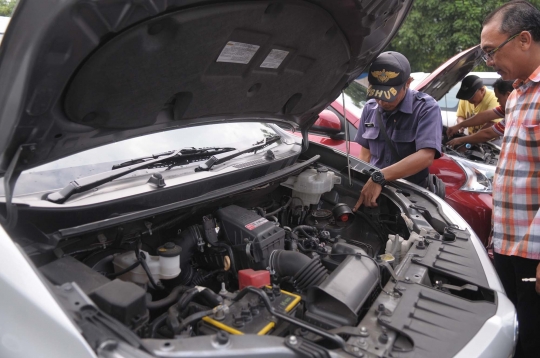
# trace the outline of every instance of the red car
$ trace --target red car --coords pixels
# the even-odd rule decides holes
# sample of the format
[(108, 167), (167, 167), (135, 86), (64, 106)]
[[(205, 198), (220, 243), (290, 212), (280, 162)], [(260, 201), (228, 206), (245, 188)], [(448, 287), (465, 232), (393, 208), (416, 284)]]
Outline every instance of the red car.
[[(491, 192), (491, 181), (474, 163), (451, 156), (443, 154), (441, 158), (434, 161), (429, 169), (431, 173), (437, 175), (446, 185), (446, 200), (471, 226), (484, 245), (488, 246), (491, 228), (492, 201)], [(320, 113), (319, 118), (310, 130), (310, 141), (329, 146), (346, 153), (345, 129), (344, 124), (348, 124), (349, 138), (354, 138), (360, 121), (361, 109), (356, 104), (361, 103), (362, 95), (364, 88), (360, 83), (354, 82), (349, 86), (345, 96), (346, 118), (344, 122), (342, 98), (338, 98), (327, 109)], [(431, 76), (419, 85), (426, 89), (433, 80), (437, 82), (436, 88), (440, 89), (441, 83), (448, 89), (465, 77), (472, 68), (474, 62), (472, 58), (478, 56), (478, 48), (476, 47), (457, 55), (442, 66), (445, 70), (439, 69)], [(350, 156), (358, 157), (360, 150), (360, 145), (350, 140)], [(446, 92), (440, 90), (433, 94), (436, 99), (443, 96)], [(437, 78), (436, 73), (445, 75)], [(464, 62), (469, 66), (462, 68)], [(464, 57), (467, 61), (461, 61)]]

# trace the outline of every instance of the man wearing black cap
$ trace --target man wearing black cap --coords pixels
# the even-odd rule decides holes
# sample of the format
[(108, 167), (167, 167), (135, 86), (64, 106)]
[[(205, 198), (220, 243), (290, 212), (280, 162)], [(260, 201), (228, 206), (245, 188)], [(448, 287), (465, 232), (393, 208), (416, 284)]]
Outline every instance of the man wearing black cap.
[(376, 200), (387, 181), (403, 178), (426, 188), (428, 181), (428, 168), (433, 160), (440, 157), (442, 129), (442, 119), (440, 109), (436, 101), (429, 95), (409, 89), (410, 83), (414, 80), (410, 76), (410, 64), (402, 54), (395, 52), (384, 52), (371, 64), (368, 75), (368, 96), (369, 100), (364, 107), (358, 131), (354, 140), (361, 145), (360, 159), (382, 169), (374, 172), (363, 188), (354, 209), (355, 211), (363, 204), (368, 207), (377, 206)]
[[(457, 122), (460, 123), (473, 116), (481, 112), (495, 108), (499, 105), (496, 97), (493, 91), (487, 89), (484, 85), (482, 79), (474, 75), (469, 75), (462, 80), (461, 86), (456, 96), (456, 98), (460, 99), (458, 106), (457, 117)], [(478, 126), (468, 127), (468, 134), (474, 134), (484, 127), (484, 129), (500, 121), (501, 117), (487, 124)]]

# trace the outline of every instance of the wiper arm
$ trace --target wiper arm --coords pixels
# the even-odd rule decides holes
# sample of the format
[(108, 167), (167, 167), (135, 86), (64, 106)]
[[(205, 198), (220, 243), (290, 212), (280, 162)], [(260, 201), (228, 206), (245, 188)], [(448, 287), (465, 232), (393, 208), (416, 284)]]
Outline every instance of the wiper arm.
[[(135, 159), (129, 161), (115, 166), (117, 168), (110, 171), (78, 179), (69, 183), (67, 186), (60, 190), (47, 195), (47, 200), (56, 203), (63, 203), (70, 198), (73, 194), (83, 192), (94, 188), (130, 173), (142, 169), (161, 167), (166, 166), (171, 167), (177, 165), (186, 164), (192, 161), (199, 160), (218, 154), (232, 151), (236, 149), (227, 147), (225, 148), (202, 148), (200, 149), (190, 148), (162, 153), (147, 157)], [(158, 157), (155, 159), (148, 159), (154, 157)]]
[(220, 155), (213, 156), (204, 163), (195, 168), (195, 171), (207, 171), (211, 169), (214, 165), (223, 163), (234, 158), (246, 153), (255, 152), (263, 148), (276, 142), (282, 138), (279, 136), (272, 136), (264, 139), (245, 149), (241, 150), (237, 150), (233, 153), (229, 153)]
[[(235, 148), (225, 147), (224, 148), (218, 147), (213, 147), (197, 148), (191, 147), (193, 148), (185, 148), (180, 150), (179, 154), (180, 154), (187, 159), (191, 156), (203, 157), (207, 156), (209, 157), (215, 154), (231, 151), (235, 150)], [(169, 151), (160, 153), (145, 157), (136, 158), (119, 164), (113, 165), (112, 170), (121, 168), (132, 165), (146, 162), (147, 164), (151, 159), (156, 159), (160, 157), (174, 153), (174, 151)]]

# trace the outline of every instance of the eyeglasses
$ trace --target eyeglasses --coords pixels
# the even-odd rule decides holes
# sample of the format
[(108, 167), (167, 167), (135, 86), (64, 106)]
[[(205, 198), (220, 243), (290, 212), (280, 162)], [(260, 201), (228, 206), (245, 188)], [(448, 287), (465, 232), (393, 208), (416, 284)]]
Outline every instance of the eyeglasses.
[(486, 62), (489, 60), (493, 60), (493, 55), (505, 45), (512, 40), (518, 36), (522, 31), (520, 31), (520, 32), (510, 37), (494, 49), (482, 55), (482, 59)]

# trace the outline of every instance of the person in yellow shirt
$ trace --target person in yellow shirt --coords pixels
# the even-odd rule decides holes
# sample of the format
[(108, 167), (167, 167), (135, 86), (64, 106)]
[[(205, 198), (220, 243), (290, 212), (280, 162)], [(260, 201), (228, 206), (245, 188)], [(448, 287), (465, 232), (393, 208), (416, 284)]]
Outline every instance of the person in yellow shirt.
[[(460, 99), (457, 112), (457, 122), (459, 123), (481, 112), (495, 108), (500, 105), (499, 104), (493, 91), (487, 89), (484, 85), (482, 79), (474, 75), (469, 75), (463, 79), (460, 89), (455, 97)], [(472, 127), (468, 127), (468, 134), (470, 135), (476, 133), (482, 128), (486, 128), (500, 121), (501, 117), (486, 124)]]

